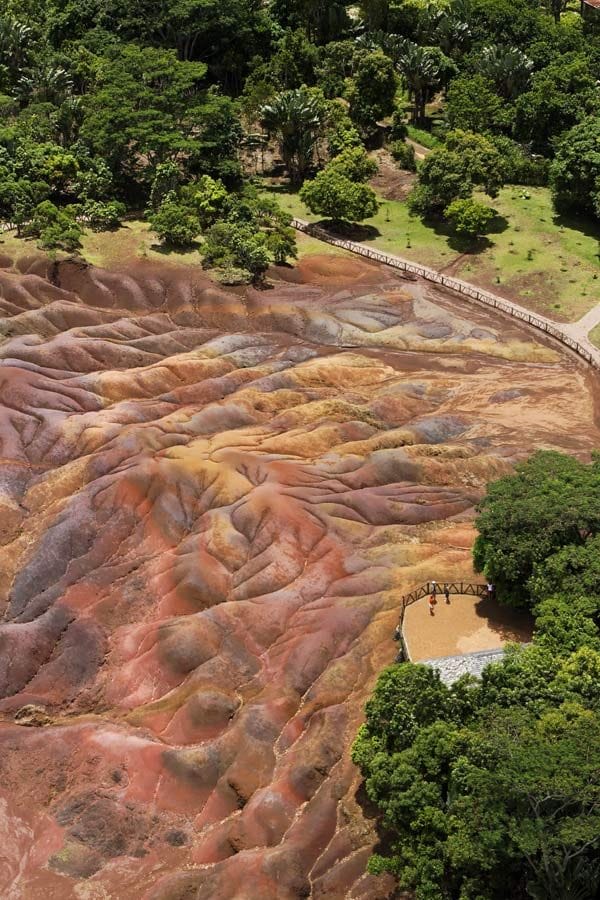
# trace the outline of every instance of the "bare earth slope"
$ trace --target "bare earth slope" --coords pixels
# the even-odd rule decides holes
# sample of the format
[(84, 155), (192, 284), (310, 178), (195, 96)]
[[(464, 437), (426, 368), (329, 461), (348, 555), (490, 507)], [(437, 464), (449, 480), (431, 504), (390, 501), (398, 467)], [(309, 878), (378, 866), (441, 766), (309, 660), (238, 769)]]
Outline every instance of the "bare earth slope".
[(388, 897), (390, 883), (363, 874), (376, 834), (365, 809), (348, 752), (376, 674), (394, 655), (393, 632), (400, 593), (438, 573), (468, 577), (473, 508), (487, 481), (538, 446), (585, 453), (598, 444), (591, 380), (571, 361), (515, 325), (374, 266), (346, 257), (315, 257), (279, 274), (273, 290), (225, 292), (196, 272), (148, 263), (128, 272), (108, 272), (68, 263), (53, 266), (34, 258), (0, 270), (0, 591), (0, 893), (5, 900), (193, 900)]

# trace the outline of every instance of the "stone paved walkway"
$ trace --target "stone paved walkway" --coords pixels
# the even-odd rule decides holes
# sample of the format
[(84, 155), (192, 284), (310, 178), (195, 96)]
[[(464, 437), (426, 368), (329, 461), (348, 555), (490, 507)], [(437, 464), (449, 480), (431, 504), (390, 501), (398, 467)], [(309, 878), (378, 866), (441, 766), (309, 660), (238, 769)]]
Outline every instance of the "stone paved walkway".
[(423, 660), (422, 664), (427, 665), (440, 671), (441, 680), (446, 684), (450, 685), (463, 675), (467, 673), (479, 678), (485, 668), (489, 663), (501, 661), (504, 653), (504, 649), (496, 649), (454, 656)]

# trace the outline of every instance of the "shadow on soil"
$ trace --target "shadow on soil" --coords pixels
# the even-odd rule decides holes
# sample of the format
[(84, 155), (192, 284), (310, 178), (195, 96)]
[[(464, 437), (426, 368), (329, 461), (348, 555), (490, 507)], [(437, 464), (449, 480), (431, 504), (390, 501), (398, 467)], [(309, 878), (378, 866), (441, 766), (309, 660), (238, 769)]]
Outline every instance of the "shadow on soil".
[(531, 640), (534, 622), (533, 617), (526, 611), (500, 605), (498, 601), (485, 597), (478, 601), (475, 605), (475, 611), (477, 616), (486, 620), (488, 627), (506, 641), (516, 640), (526, 642)]

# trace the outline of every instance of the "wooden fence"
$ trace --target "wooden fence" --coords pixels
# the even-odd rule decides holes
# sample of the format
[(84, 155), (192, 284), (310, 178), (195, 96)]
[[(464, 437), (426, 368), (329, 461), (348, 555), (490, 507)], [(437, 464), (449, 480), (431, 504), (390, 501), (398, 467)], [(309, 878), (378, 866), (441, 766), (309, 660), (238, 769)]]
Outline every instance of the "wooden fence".
[(395, 639), (399, 641), (402, 649), (398, 655), (397, 661), (411, 660), (403, 633), (403, 625), (406, 608), (410, 605), (427, 596), (433, 594), (442, 597), (447, 589), (449, 594), (455, 594), (469, 596), (485, 597), (488, 593), (488, 584), (474, 583), (469, 583), (446, 580), (448, 581), (428, 582), (422, 585), (402, 597), (398, 624), (396, 628)]
[(363, 244), (334, 236), (318, 225), (294, 218), (291, 223), (293, 227), (318, 239), (353, 253), (384, 264), (443, 286), (487, 306), (491, 307), (519, 320), (523, 321), (557, 340), (574, 352), (587, 363), (600, 371), (600, 352), (585, 347), (567, 333), (557, 324), (536, 315), (488, 291), (478, 288), (471, 284), (395, 255), (389, 254)]

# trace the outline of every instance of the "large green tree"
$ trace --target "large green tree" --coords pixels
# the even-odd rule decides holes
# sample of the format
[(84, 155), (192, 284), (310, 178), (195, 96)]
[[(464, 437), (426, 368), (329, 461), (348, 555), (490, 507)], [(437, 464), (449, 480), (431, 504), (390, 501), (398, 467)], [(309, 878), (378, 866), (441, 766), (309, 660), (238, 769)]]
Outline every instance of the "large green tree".
[(600, 458), (587, 466), (572, 457), (549, 451), (535, 453), (526, 463), (519, 465), (514, 473), (489, 485), (487, 495), (481, 503), (476, 524), (479, 532), (474, 549), (474, 562), (478, 571), (483, 571), (496, 586), (499, 599), (514, 605), (530, 605), (532, 601), (530, 581), (538, 565), (565, 546), (582, 546), (600, 531)]
[(140, 47), (131, 44), (123, 47), (114, 57), (107, 59), (100, 72), (98, 88), (87, 100), (85, 117), (81, 132), (83, 138), (93, 151), (105, 159), (121, 183), (135, 182), (141, 178), (150, 180), (158, 163), (194, 152), (194, 113), (197, 109), (200, 84), (206, 72), (206, 66), (201, 63), (181, 62), (174, 51)]
[(350, 116), (366, 136), (370, 135), (379, 120), (392, 113), (397, 85), (394, 67), (389, 57), (379, 50), (359, 54), (354, 69), (347, 91)]
[(600, 219), (600, 119), (594, 115), (572, 128), (562, 139), (557, 149), (556, 156), (551, 166), (551, 185), (556, 206), (561, 210), (567, 210), (578, 213), (586, 213)]

